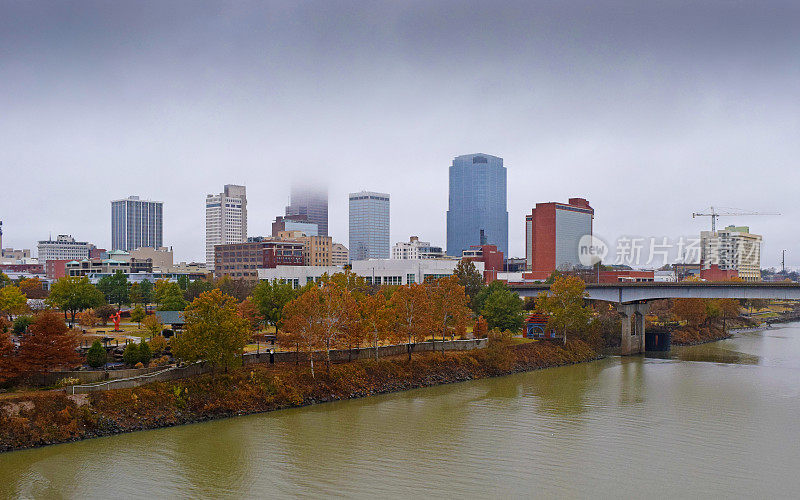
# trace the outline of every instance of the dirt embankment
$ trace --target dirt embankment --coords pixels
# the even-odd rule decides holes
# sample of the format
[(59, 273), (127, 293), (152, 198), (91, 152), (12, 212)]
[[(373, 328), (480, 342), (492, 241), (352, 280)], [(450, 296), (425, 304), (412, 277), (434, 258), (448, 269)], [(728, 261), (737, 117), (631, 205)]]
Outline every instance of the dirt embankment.
[(292, 364), (250, 366), (229, 372), (151, 384), (132, 389), (115, 390), (74, 396), (53, 392), (8, 399), (0, 403), (0, 452), (110, 435), (131, 431), (164, 427), (331, 401), (347, 399), (533, 370), (588, 361), (599, 358), (598, 354), (583, 342), (571, 341), (564, 345), (539, 342), (514, 346), (504, 342), (492, 343), (488, 348), (475, 351), (415, 354), (410, 362), (402, 356), (378, 361), (364, 360), (332, 366), (328, 372), (324, 366), (317, 366), (315, 380), (306, 365), (297, 367)]

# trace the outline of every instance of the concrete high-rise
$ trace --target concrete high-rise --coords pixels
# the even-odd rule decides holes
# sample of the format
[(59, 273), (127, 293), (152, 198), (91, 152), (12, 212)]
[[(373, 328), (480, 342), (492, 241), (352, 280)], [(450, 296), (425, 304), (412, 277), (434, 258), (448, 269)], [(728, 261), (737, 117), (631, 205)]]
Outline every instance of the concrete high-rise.
[(290, 204), (286, 208), (286, 216), (307, 216), (309, 222), (317, 224), (319, 236), (328, 236), (328, 194), (326, 188), (312, 185), (293, 184), (291, 189), (290, 200)]
[(502, 158), (484, 154), (471, 154), (455, 157), (449, 170), (449, 209), (447, 213), (447, 255), (461, 257), (464, 250), (468, 250), (473, 246), (492, 244), (507, 256), (508, 238), (507, 186), (507, 177)]
[(111, 201), (112, 213), (112, 250), (121, 250), (128, 251), (142, 247), (158, 248), (163, 246), (163, 202), (159, 201), (142, 200), (137, 196), (130, 196), (125, 199)]
[(206, 266), (213, 270), (215, 258), (214, 245), (241, 243), (247, 241), (247, 208), (246, 187), (238, 185), (225, 185), (223, 192), (216, 195), (208, 194), (206, 198)]
[(746, 281), (761, 281), (761, 250), (762, 236), (749, 233), (749, 227), (731, 225), (722, 230), (716, 231), (701, 231), (701, 261), (702, 269), (707, 270), (713, 265), (717, 265), (720, 271), (737, 271), (738, 277)]
[(356, 193), (350, 193), (349, 198), (349, 255), (351, 261), (371, 259), (388, 259), (390, 255), (390, 194), (365, 191)]

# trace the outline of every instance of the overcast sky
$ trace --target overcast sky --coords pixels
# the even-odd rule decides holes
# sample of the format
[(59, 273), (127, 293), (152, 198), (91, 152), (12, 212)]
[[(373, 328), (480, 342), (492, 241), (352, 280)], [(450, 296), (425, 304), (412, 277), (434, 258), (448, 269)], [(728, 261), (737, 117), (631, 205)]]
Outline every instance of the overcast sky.
[(787, 248), (787, 265), (800, 266), (798, 235), (800, 169), (800, 3), (793, 1), (537, 1), (257, 2), (46, 2), (1, 0), (0, 7), (0, 218), (4, 223), (3, 246), (30, 248), (50, 234), (69, 233), (103, 247), (110, 246), (110, 200), (134, 195), (165, 201), (164, 241), (174, 247), (176, 260), (204, 260), (204, 198), (228, 183), (245, 183), (248, 191), (250, 235), (267, 235), (272, 218), (284, 212), (292, 177), (326, 179), (330, 188), (330, 222), (333, 239), (347, 244), (347, 192), (366, 189), (391, 193), (391, 241), (405, 240), (412, 234), (445, 246), (448, 166), (456, 155), (480, 152), (503, 157), (508, 171), (510, 256), (525, 256), (524, 217), (536, 203), (585, 196), (596, 210), (595, 234), (613, 242), (620, 234), (676, 238), (709, 228), (709, 218), (693, 220), (690, 215), (711, 205), (783, 213), (781, 217), (724, 218), (721, 224), (746, 224), (764, 237), (763, 266), (780, 265), (780, 250)]

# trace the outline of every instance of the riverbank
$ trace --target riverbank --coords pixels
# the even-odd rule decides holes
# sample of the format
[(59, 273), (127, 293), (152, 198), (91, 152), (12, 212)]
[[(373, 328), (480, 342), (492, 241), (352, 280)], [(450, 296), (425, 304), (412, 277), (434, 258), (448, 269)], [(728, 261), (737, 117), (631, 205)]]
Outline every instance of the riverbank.
[(571, 341), (564, 345), (542, 342), (513, 345), (508, 340), (491, 342), (488, 348), (475, 351), (415, 354), (410, 361), (401, 356), (376, 361), (364, 360), (330, 366), (330, 371), (319, 365), (314, 379), (307, 367), (290, 364), (274, 365), (252, 365), (229, 372), (150, 384), (132, 389), (123, 389), (70, 396), (60, 391), (6, 400), (0, 406), (0, 451), (8, 451), (111, 435), (139, 430), (152, 429), (354, 398), (509, 374), (594, 360), (601, 356), (582, 341)]

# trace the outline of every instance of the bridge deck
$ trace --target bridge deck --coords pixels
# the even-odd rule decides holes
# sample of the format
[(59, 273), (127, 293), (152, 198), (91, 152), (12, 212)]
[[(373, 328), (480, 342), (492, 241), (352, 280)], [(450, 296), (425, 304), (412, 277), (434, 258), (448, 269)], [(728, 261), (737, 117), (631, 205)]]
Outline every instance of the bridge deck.
[[(800, 300), (800, 283), (757, 283), (735, 282), (714, 283), (702, 282), (680, 282), (654, 283), (626, 283), (586, 284), (587, 299), (620, 303), (629, 303), (670, 298), (714, 298), (759, 299)], [(540, 293), (549, 291), (550, 285), (544, 284), (510, 284), (510, 288), (517, 292), (522, 297), (536, 296)]]

